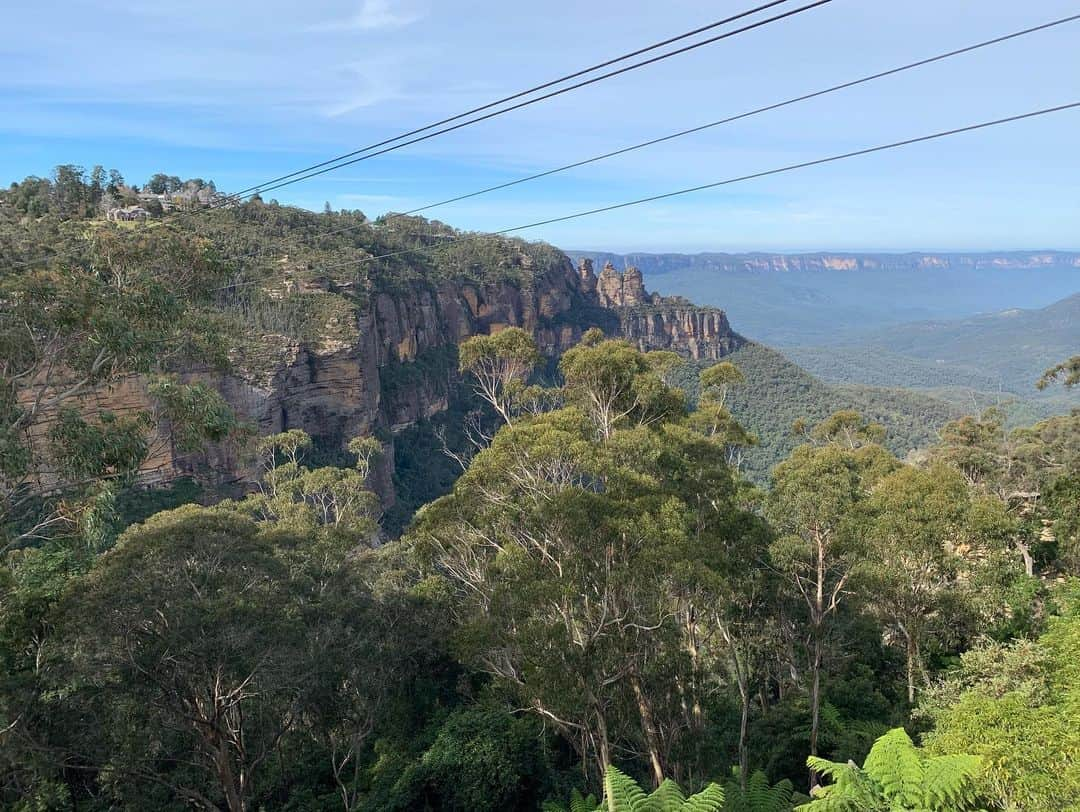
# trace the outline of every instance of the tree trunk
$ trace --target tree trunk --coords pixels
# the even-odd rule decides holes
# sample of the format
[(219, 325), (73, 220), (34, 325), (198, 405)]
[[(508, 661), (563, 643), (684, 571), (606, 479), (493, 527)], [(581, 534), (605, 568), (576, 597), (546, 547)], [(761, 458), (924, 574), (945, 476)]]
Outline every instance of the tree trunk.
[(597, 734), (596, 752), (599, 768), (599, 777), (601, 785), (608, 766), (610, 766), (611, 762), (607, 725), (601, 710), (598, 706), (594, 706), (594, 714), (596, 718)]
[(664, 779), (664, 773), (660, 755), (660, 744), (651, 708), (641, 687), (640, 678), (635, 674), (630, 678), (632, 688), (637, 702), (649, 756), (653, 779), (654, 787), (658, 787)]
[(1026, 573), (1028, 577), (1033, 577), (1033, 558), (1027, 544), (1021, 540), (1017, 540), (1016, 545), (1024, 563)]
[[(818, 756), (818, 749), (820, 710), (820, 677), (822, 653), (822, 644), (820, 638), (820, 633), (815, 633), (812, 672), (811, 708), (812, 718), (810, 737), (810, 755)], [(811, 769), (809, 773), (809, 784), (811, 790), (819, 783), (818, 771)]]
[(907, 674), (907, 693), (909, 706), (913, 706), (915, 699), (915, 677), (917, 653), (914, 641), (911, 635), (905, 632), (906, 644)]
[(741, 712), (739, 746), (740, 780), (741, 787), (745, 790), (748, 775), (748, 722), (750, 703), (749, 693), (743, 688), (741, 688)]
[(728, 642), (740, 697), (741, 711), (739, 741), (739, 752), (740, 784), (745, 791), (746, 786), (748, 767), (748, 723), (751, 700), (748, 669), (745, 662), (741, 661), (735, 648), (731, 636), (725, 633)]
[(222, 745), (215, 748), (214, 760), (217, 774), (227, 805), (229, 812), (245, 812), (246, 805), (237, 784), (226, 746)]

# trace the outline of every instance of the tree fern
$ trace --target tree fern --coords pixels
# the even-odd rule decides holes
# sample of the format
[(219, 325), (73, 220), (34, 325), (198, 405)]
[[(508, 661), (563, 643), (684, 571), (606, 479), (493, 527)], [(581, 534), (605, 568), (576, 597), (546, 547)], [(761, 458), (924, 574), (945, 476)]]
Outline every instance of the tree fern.
[(563, 806), (550, 800), (545, 802), (542, 806), (542, 812), (595, 812), (600, 808), (599, 803), (594, 795), (583, 796), (579, 790), (573, 788), (571, 795), (569, 806)]
[(646, 793), (642, 790), (634, 780), (610, 764), (605, 772), (604, 783), (604, 796), (602, 807), (607, 812), (636, 812), (644, 807), (644, 803), (647, 799)]
[(790, 812), (792, 805), (793, 788), (790, 781), (784, 780), (770, 786), (767, 776), (761, 771), (754, 771), (747, 780), (745, 790), (742, 785), (739, 767), (732, 769), (732, 777), (724, 784), (725, 798), (724, 812)]
[(920, 808), (925, 780), (925, 771), (922, 754), (915, 747), (907, 733), (900, 727), (888, 732), (877, 740), (866, 757), (863, 768), (880, 786), (884, 795), (894, 805), (898, 805), (902, 808)]
[[(569, 812), (722, 812), (724, 808), (724, 791), (718, 784), (711, 784), (695, 795), (687, 797), (677, 783), (669, 779), (664, 780), (658, 788), (650, 794), (646, 794), (634, 780), (613, 766), (609, 766), (605, 774), (603, 801), (598, 805), (594, 796), (583, 797), (575, 790), (571, 797)], [(544, 812), (566, 812), (568, 808), (549, 802), (544, 805)]]
[(686, 802), (685, 794), (676, 782), (670, 779), (665, 779), (655, 791), (647, 797), (647, 802), (638, 807), (632, 807), (636, 812), (639, 808), (648, 812), (662, 812), (666, 810), (681, 809)]
[(929, 757), (915, 745), (902, 727), (890, 731), (876, 741), (861, 768), (852, 762), (842, 764), (811, 756), (807, 761), (808, 766), (831, 779), (834, 783), (816, 790), (812, 801), (797, 808), (809, 812), (962, 812), (976, 807), (975, 780), (981, 767), (978, 757), (963, 755)]
[(719, 785), (712, 783), (700, 792), (688, 798), (681, 807), (674, 808), (682, 812), (722, 812), (724, 805), (724, 791)]

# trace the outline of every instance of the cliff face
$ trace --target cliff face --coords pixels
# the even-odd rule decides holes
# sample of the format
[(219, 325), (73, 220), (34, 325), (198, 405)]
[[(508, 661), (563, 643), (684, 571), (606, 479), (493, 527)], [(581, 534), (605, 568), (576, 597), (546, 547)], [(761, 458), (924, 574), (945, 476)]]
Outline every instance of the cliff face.
[(763, 253), (732, 254), (718, 253), (682, 254), (675, 253), (618, 255), (604, 252), (571, 251), (567, 254), (578, 261), (584, 258), (618, 266), (640, 268), (651, 277), (672, 271), (694, 269), (720, 273), (757, 272), (874, 271), (1006, 270), (1071, 267), (1080, 269), (1080, 253), (1048, 251), (1033, 252), (967, 253), (904, 253), (900, 254), (858, 253), (769, 254)]
[[(598, 325), (609, 335), (627, 338), (643, 350), (672, 349), (691, 358), (718, 358), (742, 345), (742, 339), (733, 333), (722, 310), (695, 307), (685, 300), (650, 297), (636, 268), (621, 274), (608, 265), (598, 278), (587, 261), (577, 269), (564, 257), (547, 269), (532, 269), (527, 282), (410, 284), (371, 296), (366, 305), (357, 309), (355, 329), (343, 330), (339, 314), (327, 320), (325, 335), (317, 342), (303, 343), (275, 335), (262, 335), (258, 351), (234, 357), (234, 372), (224, 375), (193, 369), (182, 377), (215, 386), (239, 415), (262, 436), (298, 427), (311, 435), (322, 450), (342, 449), (351, 437), (374, 434), (384, 441), (384, 451), (373, 482), (387, 506), (393, 503), (394, 435), (447, 409), (456, 376), (456, 346), (467, 337), (519, 326), (533, 334), (545, 355), (556, 356), (576, 343), (585, 330)], [(162, 482), (188, 473), (214, 474), (220, 483), (249, 481), (256, 475), (237, 447), (218, 446), (196, 455), (182, 455), (162, 436), (154, 438), (152, 455), (143, 472), (148, 482)], [(83, 404), (88, 413), (106, 409), (121, 413), (152, 409), (145, 382), (134, 375), (93, 393)], [(326, 291), (314, 288), (305, 295), (324, 296)]]
[(664, 297), (646, 292), (641, 271), (633, 265), (621, 273), (608, 261), (597, 277), (594, 272), (592, 260), (580, 259), (578, 273), (583, 291), (595, 291), (597, 303), (613, 312), (619, 322), (617, 333), (643, 350), (673, 350), (692, 359), (717, 359), (732, 352), (745, 342), (732, 330), (723, 310), (699, 307), (681, 297)]

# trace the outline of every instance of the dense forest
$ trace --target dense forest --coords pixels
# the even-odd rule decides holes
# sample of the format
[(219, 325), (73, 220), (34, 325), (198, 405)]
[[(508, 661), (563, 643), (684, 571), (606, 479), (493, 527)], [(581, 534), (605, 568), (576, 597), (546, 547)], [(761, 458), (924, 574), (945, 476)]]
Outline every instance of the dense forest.
[[(417, 280), (500, 278), (524, 285), (559, 252), (513, 240), (465, 240), (425, 254), (350, 265), (323, 285), (329, 264), (435, 244), (456, 231), (411, 217), (369, 223), (361, 213), (306, 213), (258, 201), (182, 219), (111, 223), (91, 206), (55, 209), (59, 179), (15, 186), (0, 206), (0, 802), (5, 809), (572, 810), (1069, 810), (1080, 805), (1080, 411), (1013, 428), (998, 409), (962, 416), (935, 399), (881, 389), (841, 394), (754, 343), (719, 362), (694, 363), (589, 330), (556, 360), (544, 356), (530, 333), (517, 327), (464, 339), (455, 354), (419, 361), (456, 374), (470, 401), (448, 409), (439, 428), (413, 427), (402, 478), (426, 504), (391, 517), (402, 532), (394, 539), (372, 481), (385, 447), (377, 436), (356, 436), (332, 454), (299, 429), (259, 437), (212, 387), (177, 374), (189, 363), (217, 369), (256, 361), (271, 331), (320, 342), (373, 293)], [(229, 447), (259, 471), (254, 487), (228, 492), (191, 479), (148, 490), (138, 476), (161, 426), (179, 447)], [(85, 413), (77, 397), (132, 373), (146, 377), (155, 406), (139, 413)], [(1046, 371), (1044, 388), (1076, 386), (1080, 358)], [(266, 284), (283, 277), (320, 286), (306, 297)], [(443, 484), (421, 496), (425, 471)]]

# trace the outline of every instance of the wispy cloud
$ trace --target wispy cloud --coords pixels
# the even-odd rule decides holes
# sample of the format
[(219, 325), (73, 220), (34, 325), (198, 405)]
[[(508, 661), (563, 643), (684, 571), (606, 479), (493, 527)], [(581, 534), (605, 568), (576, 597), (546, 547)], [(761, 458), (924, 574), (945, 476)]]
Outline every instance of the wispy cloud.
[(366, 62), (354, 62), (341, 67), (338, 72), (342, 78), (341, 87), (345, 94), (343, 98), (324, 107), (322, 111), (326, 117), (335, 118), (378, 103), (398, 98), (402, 96), (393, 60), (375, 58)]
[(420, 19), (420, 14), (413, 10), (394, 8), (390, 0), (362, 0), (360, 7), (356, 13), (342, 20), (330, 21), (310, 26), (308, 30), (324, 32), (370, 31), (404, 27)]

